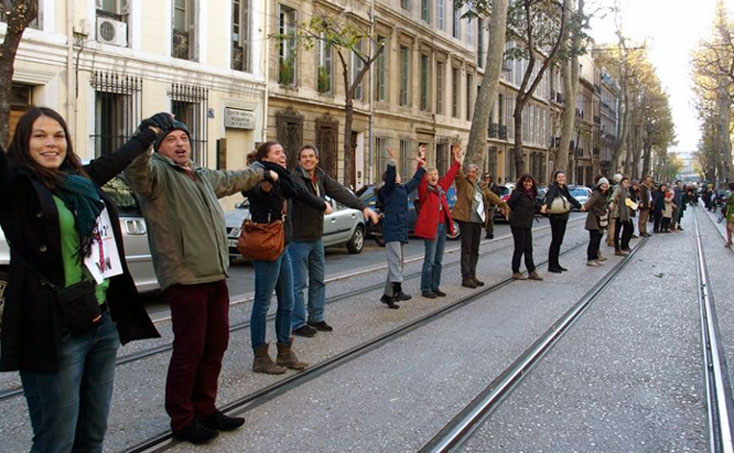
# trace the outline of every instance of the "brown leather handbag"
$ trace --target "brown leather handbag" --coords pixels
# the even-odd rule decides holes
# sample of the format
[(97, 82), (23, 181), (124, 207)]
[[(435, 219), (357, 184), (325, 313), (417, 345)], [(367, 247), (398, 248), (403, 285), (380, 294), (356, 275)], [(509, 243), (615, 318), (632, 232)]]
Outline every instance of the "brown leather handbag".
[(249, 219), (245, 219), (242, 224), (239, 239), (238, 237), (237, 249), (245, 259), (260, 261), (275, 261), (282, 253), (285, 246), (285, 237), (284, 224), (280, 219), (267, 224), (263, 223), (254, 223)]

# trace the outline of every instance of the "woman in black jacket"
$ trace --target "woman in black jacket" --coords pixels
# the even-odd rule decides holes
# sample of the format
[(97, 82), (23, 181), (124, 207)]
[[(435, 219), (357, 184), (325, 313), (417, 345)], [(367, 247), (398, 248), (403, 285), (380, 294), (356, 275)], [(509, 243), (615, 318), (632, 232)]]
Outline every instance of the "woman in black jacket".
[(510, 225), (514, 241), (514, 249), (512, 261), (512, 278), (516, 280), (526, 279), (519, 271), (521, 258), (524, 254), (528, 278), (535, 280), (544, 280), (537, 274), (532, 254), (532, 224), (535, 214), (537, 190), (537, 184), (530, 174), (524, 174), (519, 180), (507, 203), (511, 209), (510, 220)]
[[(294, 298), (292, 263), (288, 252), (285, 247), (279, 257), (273, 261), (253, 260), (255, 271), (255, 295), (251, 313), (251, 344), (254, 352), (253, 371), (270, 374), (280, 374), (285, 372), (287, 368), (301, 370), (308, 365), (298, 360), (292, 349), (291, 320)], [(332, 207), (326, 201), (310, 192), (302, 184), (293, 182), (286, 168), (286, 155), (282, 147), (278, 142), (270, 141), (259, 146), (255, 156), (256, 162), (252, 165), (276, 172), (279, 176), (277, 185), (267, 181), (261, 182), (252, 190), (243, 194), (249, 198), (251, 219), (254, 223), (267, 224), (284, 218), (285, 246), (291, 241), (292, 227), (291, 217), (288, 213), (292, 211), (289, 199), (296, 198), (327, 214), (333, 212)], [(272, 294), (275, 290), (278, 303), (275, 321), (278, 353), (276, 363), (270, 358), (266, 341), (266, 319)]]
[[(559, 262), (560, 249), (562, 244), (565, 233), (570, 211), (572, 206), (583, 211), (584, 209), (580, 203), (570, 194), (566, 182), (566, 174), (561, 170), (557, 170), (554, 174), (554, 181), (547, 192), (544, 204), (541, 208), (542, 213), (549, 213), (549, 217), (552, 234), (552, 239), (549, 251), (549, 263), (548, 272), (558, 273), (568, 270), (561, 266)], [(557, 197), (560, 201), (555, 202), (562, 207), (556, 212), (553, 206), (553, 201), (557, 199)]]
[[(99, 187), (124, 169), (140, 154), (149, 148), (157, 133), (173, 119), (167, 114), (159, 114), (143, 122), (138, 133), (117, 151), (100, 157), (83, 166), (73, 149), (65, 122), (57, 112), (46, 108), (33, 108), (20, 118), (7, 156), (0, 149), (0, 222), (11, 247), (10, 279), (6, 294), (0, 360), (0, 371), (19, 370), (34, 432), (32, 451), (101, 451), (112, 394), (116, 352), (121, 342), (159, 336), (138, 298), (134, 284), (126, 266), (117, 208)], [(61, 294), (70, 287), (84, 289), (85, 317), (76, 317), (65, 308), (70, 301)], [(96, 260), (101, 253), (119, 258), (120, 263), (105, 271), (106, 259)]]

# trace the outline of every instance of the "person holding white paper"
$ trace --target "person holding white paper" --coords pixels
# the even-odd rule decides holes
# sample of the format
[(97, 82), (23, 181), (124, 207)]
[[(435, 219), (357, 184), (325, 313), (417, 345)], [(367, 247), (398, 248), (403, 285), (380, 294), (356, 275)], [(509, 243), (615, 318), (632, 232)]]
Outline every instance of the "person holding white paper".
[(615, 255), (621, 256), (625, 256), (630, 253), (629, 243), (632, 236), (633, 230), (629, 193), (630, 181), (627, 176), (623, 176), (615, 191), (612, 196), (610, 207), (615, 223), (614, 237)]
[(116, 353), (120, 343), (159, 336), (137, 295), (136, 288), (125, 264), (120, 223), (115, 205), (100, 188), (148, 148), (169, 117), (159, 114), (144, 121), (135, 135), (116, 152), (105, 154), (83, 166), (74, 151), (64, 119), (56, 112), (47, 108), (32, 108), (21, 117), (7, 155), (0, 148), (0, 223), (11, 246), (10, 281), (6, 292), (0, 360), (0, 371), (19, 371), (34, 433), (31, 451), (102, 451), (113, 387)]

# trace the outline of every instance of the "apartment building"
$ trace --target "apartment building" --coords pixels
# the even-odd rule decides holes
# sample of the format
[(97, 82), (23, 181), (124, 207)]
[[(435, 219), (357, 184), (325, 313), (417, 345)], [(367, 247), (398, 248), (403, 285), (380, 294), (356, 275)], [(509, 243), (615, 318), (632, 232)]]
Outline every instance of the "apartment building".
[[(86, 160), (114, 150), (133, 134), (139, 123), (145, 116), (161, 111), (170, 111), (189, 126), (192, 134), (194, 161), (211, 168), (234, 169), (244, 168), (246, 153), (265, 137), (267, 102), (264, 70), (267, 59), (261, 30), (265, 27), (266, 2), (246, 0), (176, 0), (154, 1), (132, 0), (39, 0), (39, 16), (32, 28), (26, 30), (16, 58), (13, 85), (13, 121), (32, 105), (48, 106), (59, 111), (69, 123), (76, 151)], [(2, 22), (0, 32), (4, 34), (5, 26)]]

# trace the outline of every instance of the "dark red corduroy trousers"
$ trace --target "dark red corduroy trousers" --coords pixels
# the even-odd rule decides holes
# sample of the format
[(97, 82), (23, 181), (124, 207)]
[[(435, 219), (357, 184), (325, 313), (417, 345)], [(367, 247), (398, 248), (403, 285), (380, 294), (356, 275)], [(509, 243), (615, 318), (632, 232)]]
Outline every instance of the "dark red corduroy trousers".
[(212, 414), (215, 410), (218, 379), (224, 353), (227, 349), (229, 336), (229, 303), (228, 290), (225, 279), (217, 282), (193, 285), (173, 285), (164, 291), (166, 301), (170, 305), (174, 337), (172, 354), (167, 377), (165, 401), (166, 410), (171, 418), (171, 427), (174, 432), (185, 428), (195, 417), (202, 418)]

